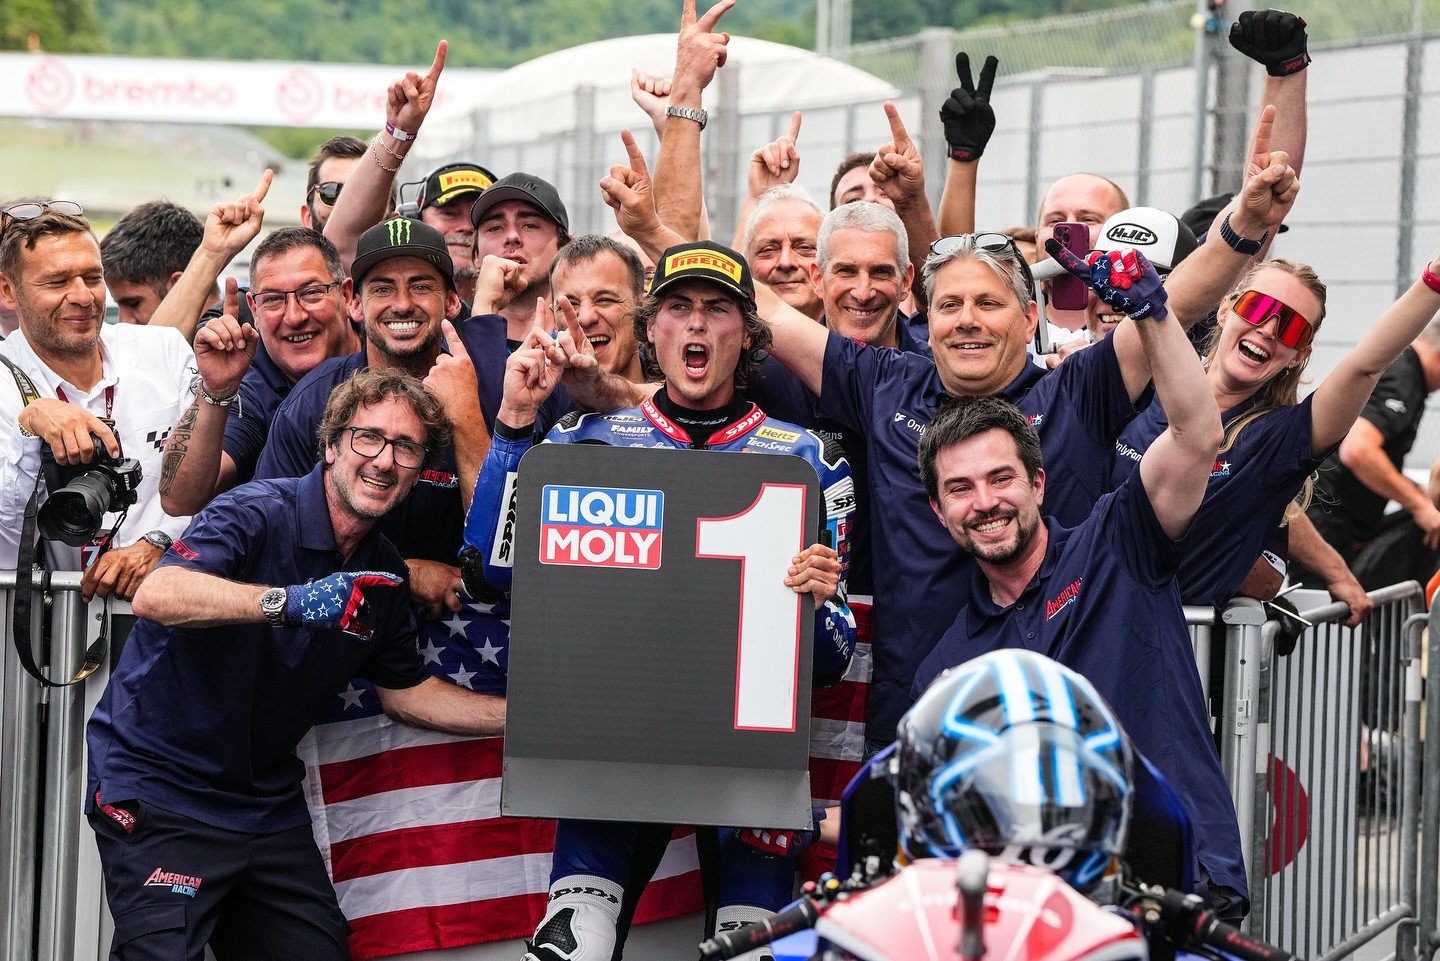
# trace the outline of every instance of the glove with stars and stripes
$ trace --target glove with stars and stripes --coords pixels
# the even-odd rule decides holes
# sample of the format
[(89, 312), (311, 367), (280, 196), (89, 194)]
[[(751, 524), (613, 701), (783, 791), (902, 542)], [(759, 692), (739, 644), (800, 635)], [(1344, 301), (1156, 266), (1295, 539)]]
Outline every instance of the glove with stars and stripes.
[(292, 626), (332, 626), (360, 638), (368, 638), (375, 632), (365, 594), (378, 588), (398, 588), (404, 583), (402, 578), (385, 571), (354, 571), (336, 573), (319, 580), (286, 588), (285, 623)]

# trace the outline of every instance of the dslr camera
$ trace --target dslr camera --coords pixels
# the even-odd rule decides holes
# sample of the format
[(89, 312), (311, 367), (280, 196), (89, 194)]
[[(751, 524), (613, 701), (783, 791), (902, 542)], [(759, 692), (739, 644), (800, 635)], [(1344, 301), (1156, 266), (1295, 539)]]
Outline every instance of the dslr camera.
[(140, 462), (130, 457), (112, 458), (99, 438), (91, 434), (95, 456), (90, 463), (60, 464), (55, 461), (53, 450), (49, 444), (42, 445), (42, 471), (48, 495), (38, 514), (38, 526), (43, 537), (77, 547), (87, 544), (99, 533), (106, 513), (125, 509), (137, 503), (142, 473)]

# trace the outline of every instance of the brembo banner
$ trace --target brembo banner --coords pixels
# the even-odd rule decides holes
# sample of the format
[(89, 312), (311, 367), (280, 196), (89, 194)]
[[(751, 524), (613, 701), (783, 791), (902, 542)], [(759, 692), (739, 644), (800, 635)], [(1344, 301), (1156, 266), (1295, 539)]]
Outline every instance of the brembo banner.
[[(203, 61), (21, 54), (0, 54), (0, 115), (49, 118), (342, 128), (369, 128), (385, 115), (386, 88), (403, 74), (404, 67), (345, 65), (263, 61)], [(499, 71), (447, 69), (435, 106), (464, 110), (468, 100), (479, 106), (488, 82)]]

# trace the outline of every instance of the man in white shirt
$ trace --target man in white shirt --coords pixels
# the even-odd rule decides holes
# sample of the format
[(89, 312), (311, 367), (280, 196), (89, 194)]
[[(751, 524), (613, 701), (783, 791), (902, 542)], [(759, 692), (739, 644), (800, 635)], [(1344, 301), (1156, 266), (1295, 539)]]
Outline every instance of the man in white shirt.
[[(166, 516), (157, 495), (162, 453), (170, 428), (193, 397), (194, 356), (175, 329), (104, 324), (105, 290), (100, 248), (87, 220), (70, 204), (21, 203), (0, 209), (0, 302), (19, 314), (19, 330), (0, 345), (0, 356), (10, 363), (0, 366), (0, 569), (16, 568), (25, 509), (39, 481), (39, 503), (49, 497), (42, 476), (42, 445), (49, 445), (59, 466), (94, 462), (96, 441), (113, 457), (134, 457), (142, 468), (136, 499), (107, 549), (100, 545), (119, 515), (107, 514), (95, 536), (81, 548), (46, 540), (44, 557), (52, 570), (86, 570), (81, 594), (129, 598), (190, 518)], [(37, 396), (26, 404), (26, 390)], [(114, 422), (113, 432), (101, 418)]]

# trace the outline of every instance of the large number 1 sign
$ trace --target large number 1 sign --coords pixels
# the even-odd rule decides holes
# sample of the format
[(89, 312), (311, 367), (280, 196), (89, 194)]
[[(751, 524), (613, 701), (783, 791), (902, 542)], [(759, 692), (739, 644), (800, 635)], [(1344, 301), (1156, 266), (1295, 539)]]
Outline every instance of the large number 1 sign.
[(513, 596), (502, 813), (529, 816), (803, 829), (811, 824), (808, 768), (814, 608), (811, 597), (784, 585), (792, 557), (819, 537), (822, 499), (816, 471), (802, 458), (787, 455), (617, 448), (592, 445), (540, 445), (525, 456), (516, 482)]
[(783, 586), (791, 556), (804, 548), (804, 487), (766, 483), (755, 501), (741, 513), (721, 518), (702, 517), (697, 520), (696, 557), (740, 560), (741, 564), (734, 726), (737, 730), (794, 731), (796, 720), (802, 597)]

